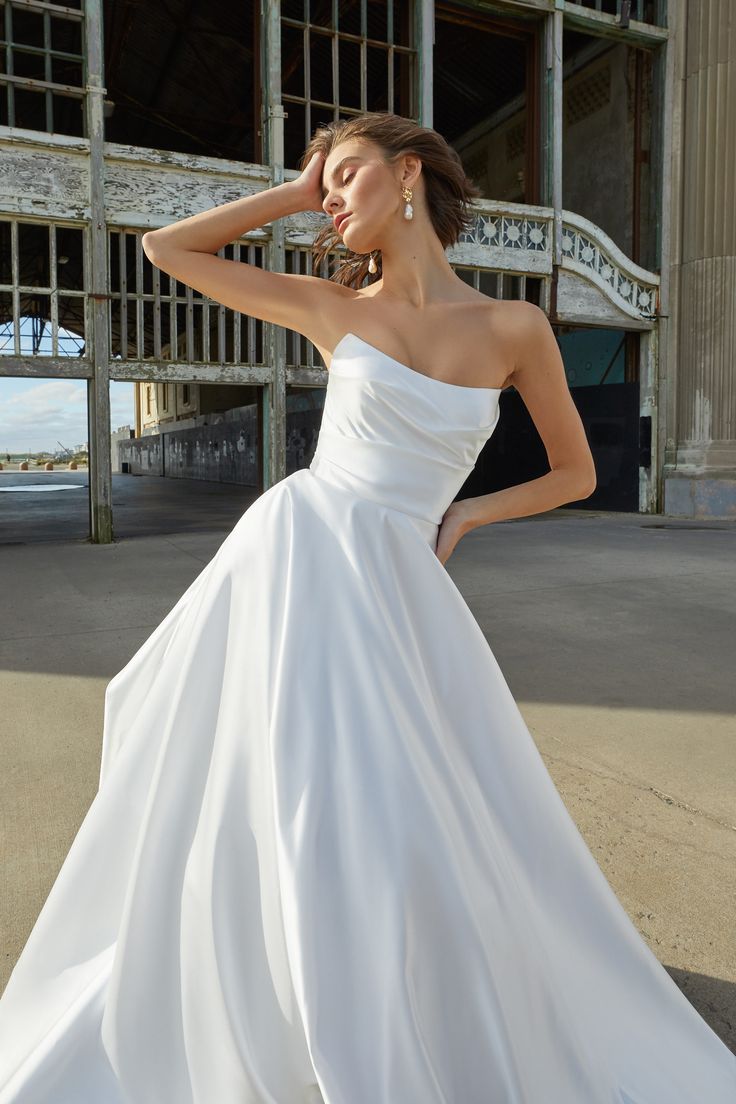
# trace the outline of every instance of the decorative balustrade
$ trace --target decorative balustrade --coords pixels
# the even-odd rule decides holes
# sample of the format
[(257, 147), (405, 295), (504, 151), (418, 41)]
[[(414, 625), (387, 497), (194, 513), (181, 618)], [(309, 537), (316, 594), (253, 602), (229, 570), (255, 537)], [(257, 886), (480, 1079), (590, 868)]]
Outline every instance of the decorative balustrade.
[[(105, 214), (108, 227), (108, 289), (111, 374), (113, 378), (172, 378), (266, 383), (271, 373), (263, 358), (261, 323), (220, 306), (153, 269), (139, 244), (145, 230), (262, 189), (269, 181), (266, 168), (178, 154), (105, 144)], [(0, 304), (6, 304), (0, 326), (18, 325), (21, 300), (32, 291), (18, 246), (17, 224), (75, 228), (84, 242), (84, 261), (88, 266), (88, 148), (85, 140), (16, 131), (4, 145), (4, 172), (0, 181), (0, 219), (13, 226), (6, 236), (12, 256), (7, 272), (0, 274)], [(560, 266), (557, 301), (559, 317), (648, 329), (656, 319), (659, 277), (631, 262), (602, 230), (572, 211), (561, 211)], [(555, 219), (552, 208), (487, 201), (477, 202), (475, 222), (448, 252), (449, 259), (469, 282), (496, 296), (528, 297), (526, 281), (549, 282), (553, 274)], [(286, 271), (311, 271), (309, 247), (328, 217), (320, 212), (302, 212), (285, 218)], [(51, 328), (54, 338), (73, 306), (75, 313), (90, 299), (79, 267), (79, 283), (60, 296), (52, 281), (37, 290), (49, 296), (54, 312)], [(263, 248), (270, 236), (269, 225), (252, 230), (220, 254), (263, 265)], [(308, 347), (295, 339), (289, 348), (290, 382), (317, 383), (322, 378)], [(41, 345), (37, 355), (62, 374), (91, 375), (85, 347), (75, 349), (75, 366), (60, 367), (64, 354), (44, 358)], [(8, 354), (18, 356), (17, 341), (0, 350), (0, 373), (12, 371)], [(69, 312), (57, 311), (66, 294)]]

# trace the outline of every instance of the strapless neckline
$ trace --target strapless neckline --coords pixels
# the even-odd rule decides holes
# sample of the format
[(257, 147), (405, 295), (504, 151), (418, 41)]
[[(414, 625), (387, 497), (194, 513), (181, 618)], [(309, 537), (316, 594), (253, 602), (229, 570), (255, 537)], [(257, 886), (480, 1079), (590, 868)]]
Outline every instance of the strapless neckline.
[(348, 331), (340, 339), (333, 350), (331, 361), (340, 356), (338, 351), (347, 339), (351, 338), (363, 345), (413, 376), (426, 381), (430, 384), (465, 392), (474, 391), (486, 393), (500, 394), (503, 389), (490, 387), (458, 384), (431, 377), (412, 368), (381, 350), (352, 331)]

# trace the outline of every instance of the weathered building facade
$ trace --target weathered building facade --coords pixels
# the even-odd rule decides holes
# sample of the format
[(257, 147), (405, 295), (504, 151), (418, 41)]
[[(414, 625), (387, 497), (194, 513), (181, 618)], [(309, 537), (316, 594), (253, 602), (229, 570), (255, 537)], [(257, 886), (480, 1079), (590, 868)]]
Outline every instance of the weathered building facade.
[[(127, 0), (5, 0), (5, 68), (0, 77), (0, 325), (6, 335), (0, 374), (86, 379), (89, 405), (91, 538), (113, 539), (108, 386), (113, 379), (139, 382), (136, 427), (255, 404), (260, 484), (265, 489), (287, 471), (287, 396), (326, 385), (326, 371), (306, 338), (211, 302), (150, 265), (140, 245), (143, 232), (295, 176), (298, 158), (318, 122), (370, 110), (391, 110), (437, 128), (453, 145), (482, 193), (475, 225), (447, 255), (465, 280), (491, 296), (532, 299), (545, 309), (557, 333), (570, 384), (596, 459), (600, 485), (587, 506), (736, 517), (735, 314), (736, 220), (730, 183), (736, 164), (736, 34), (728, 0), (590, 0), (584, 4), (557, 0), (285, 0), (270, 2), (171, 0), (150, 7)], [(489, 490), (539, 474), (547, 466), (519, 396), (509, 388), (498, 429), (478, 463), (476, 487)], [(307, 212), (252, 231), (220, 253), (279, 271), (312, 272), (310, 244), (326, 216)], [(51, 334), (51, 352), (21, 352), (19, 322), (32, 315)]]

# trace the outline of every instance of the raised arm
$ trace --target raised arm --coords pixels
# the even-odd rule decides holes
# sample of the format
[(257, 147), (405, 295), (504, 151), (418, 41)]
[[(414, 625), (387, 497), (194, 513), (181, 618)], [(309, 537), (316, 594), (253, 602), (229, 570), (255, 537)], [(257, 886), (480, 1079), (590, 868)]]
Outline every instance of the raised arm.
[(245, 262), (228, 260), (215, 255), (217, 250), (251, 230), (290, 214), (306, 210), (321, 210), (321, 178), (324, 158), (316, 153), (299, 178), (199, 213), (143, 235), (142, 244), (147, 257), (158, 268), (223, 305), (257, 318), (296, 330), (318, 344), (323, 343), (325, 315), (337, 309), (337, 302), (348, 290), (319, 277), (271, 272)]

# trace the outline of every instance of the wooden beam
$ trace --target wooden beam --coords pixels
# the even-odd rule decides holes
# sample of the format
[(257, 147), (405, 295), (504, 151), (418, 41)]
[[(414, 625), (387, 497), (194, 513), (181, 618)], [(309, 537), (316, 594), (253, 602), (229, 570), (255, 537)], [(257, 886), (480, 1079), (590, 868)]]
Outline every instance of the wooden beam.
[(91, 379), (93, 375), (92, 361), (82, 358), (37, 356), (0, 356), (0, 377), (12, 377), (74, 379)]
[(253, 366), (233, 364), (222, 364), (216, 365), (199, 363), (136, 360), (116, 361), (109, 361), (109, 379), (116, 381), (203, 383), (208, 384), (267, 385), (273, 382), (271, 370), (266, 366)]

